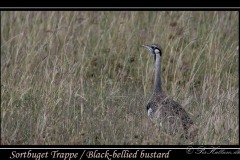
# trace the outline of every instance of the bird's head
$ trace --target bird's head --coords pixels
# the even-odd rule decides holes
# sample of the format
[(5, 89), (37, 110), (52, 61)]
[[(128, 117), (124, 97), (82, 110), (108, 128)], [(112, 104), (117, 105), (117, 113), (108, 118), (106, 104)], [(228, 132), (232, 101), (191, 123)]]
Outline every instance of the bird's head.
[(155, 44), (151, 44), (153, 45), (143, 45), (141, 46), (147, 48), (150, 52), (150, 53), (154, 55), (155, 58), (156, 54), (160, 54), (161, 57), (162, 55), (162, 50), (160, 46)]

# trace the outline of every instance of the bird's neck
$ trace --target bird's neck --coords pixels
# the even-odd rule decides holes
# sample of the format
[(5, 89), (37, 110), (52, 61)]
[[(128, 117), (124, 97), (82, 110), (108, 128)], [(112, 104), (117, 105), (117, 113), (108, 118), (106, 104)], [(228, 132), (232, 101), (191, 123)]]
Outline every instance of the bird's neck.
[(160, 54), (156, 54), (155, 69), (155, 73), (154, 88), (154, 94), (161, 94), (162, 92), (161, 76), (161, 58)]

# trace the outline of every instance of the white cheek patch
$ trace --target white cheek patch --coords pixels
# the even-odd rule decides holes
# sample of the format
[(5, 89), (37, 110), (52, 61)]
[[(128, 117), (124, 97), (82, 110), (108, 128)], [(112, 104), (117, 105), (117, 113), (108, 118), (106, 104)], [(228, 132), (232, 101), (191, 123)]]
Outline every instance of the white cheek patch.
[(154, 50), (155, 54), (159, 54), (160, 53), (159, 49), (156, 49)]
[(148, 110), (148, 116), (151, 117), (152, 115), (153, 110), (150, 108)]

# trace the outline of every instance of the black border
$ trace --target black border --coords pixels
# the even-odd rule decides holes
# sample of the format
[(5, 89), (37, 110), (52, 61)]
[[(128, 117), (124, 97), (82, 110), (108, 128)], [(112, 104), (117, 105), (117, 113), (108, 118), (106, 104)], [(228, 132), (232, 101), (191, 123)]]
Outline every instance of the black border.
[(145, 7), (147, 6), (143, 7), (4, 7), (0, 6), (0, 10), (3, 11), (240, 11), (240, 7)]
[[(89, 156), (88, 152), (104, 153), (108, 152), (111, 156), (100, 158), (105, 160), (122, 159), (130, 159), (130, 158), (123, 157), (117, 158), (113, 157), (114, 152), (117, 153), (122, 153), (125, 151), (133, 154), (137, 152), (136, 157), (131, 157), (131, 159), (139, 159), (139, 158), (144, 159), (159, 159), (159, 158), (145, 158), (141, 157), (141, 153), (143, 152), (148, 155), (155, 152), (158, 153), (169, 153), (168, 157), (164, 158), (160, 158), (161, 159), (209, 159), (213, 160), (226, 159), (239, 159), (240, 151), (240, 147), (234, 146), (210, 146), (212, 145), (206, 146), (185, 146), (182, 148), (184, 146), (147, 146), (148, 148), (145, 146), (127, 146), (129, 147), (121, 146), (104, 146), (100, 145), (96, 146), (55, 146), (32, 146), (34, 145), (28, 146), (21, 146), (1, 146), (0, 151), (1, 159), (10, 159), (17, 153), (22, 153), (26, 152), (35, 153), (39, 154), (48, 152), (48, 157), (39, 158), (42, 160), (54, 159), (53, 158), (52, 154), (51, 156), (52, 151), (56, 151), (61, 154), (68, 153), (72, 153), (76, 155), (76, 158), (72, 158), (71, 160), (80, 159), (98, 159), (97, 156), (93, 157)], [(35, 158), (24, 158), (30, 160)], [(65, 158), (54, 158), (55, 159), (63, 159)], [(14, 159), (19, 159), (21, 158), (12, 158)], [(124, 154), (119, 154), (122, 155)]]
[(9, 1), (2, 1), (1, 4), (2, 7), (91, 7), (95, 8), (102, 7), (112, 7), (110, 8), (117, 7), (168, 7), (207, 7), (205, 6), (214, 7), (234, 7), (238, 6), (238, 5), (237, 1), (213, 1), (213, 3), (210, 2), (212, 1), (191, 1), (187, 0), (175, 1), (171, 0), (171, 1), (167, 0), (163, 1), (156, 1), (158, 0), (152, 1), (109, 1), (111, 0), (105, 1), (95, 1), (91, 0), (85, 1), (45, 1), (13, 1), (7, 0)]
[[(133, 148), (129, 150), (134, 150), (134, 148), (140, 148), (145, 150), (150, 153), (149, 148), (154, 148), (158, 149), (162, 151), (167, 150), (163, 148), (180, 148), (171, 150), (175, 153), (168, 159), (208, 159), (206, 158), (213, 159), (239, 159), (240, 149), (239, 145), (163, 145), (160, 146), (156, 145), (132, 145), (128, 146), (120, 145), (0, 145), (0, 155), (1, 159), (9, 159), (9, 154), (17, 148), (23, 150), (28, 151), (29, 149), (38, 151), (39, 152), (43, 152), (47, 149), (39, 149), (42, 148), (50, 148), (48, 150), (59, 150), (63, 152), (67, 152), (70, 150), (80, 153), (84, 150), (93, 150), (93, 148), (102, 148), (104, 152), (108, 149), (105, 148), (120, 148), (117, 150), (123, 150), (127, 148)], [(218, 4), (219, 7), (185, 7), (188, 5), (183, 5), (183, 7), (163, 7), (167, 4), (162, 4), (162, 7), (154, 7), (152, 3), (149, 3), (153, 8), (148, 5), (137, 4), (145, 7), (125, 7), (121, 5), (117, 7), (111, 6), (113, 7), (89, 7), (89, 5), (84, 4), (85, 7), (66, 7), (66, 4), (63, 8), (59, 2), (57, 7), (44, 7), (40, 5), (42, 7), (35, 7), (36, 3), (34, 3), (35, 8), (27, 7), (22, 7), (32, 5), (26, 1), (27, 5), (25, 5), (22, 1), (18, 1), (18, 4), (14, 2), (14, 6), (12, 8), (13, 3), (9, 5), (5, 3), (5, 7), (0, 7), (1, 12), (3, 10), (9, 11), (15, 10), (22, 11), (27, 10), (31, 11), (36, 10), (45, 10), (49, 11), (64, 10), (70, 10), (93, 11), (102, 11), (106, 10), (111, 11), (117, 11), (124, 10), (129, 11), (150, 10), (154, 11), (155, 10), (160, 10), (181, 11), (185, 10), (192, 11), (192, 10), (201, 11), (221, 10), (223, 11), (227, 10), (228, 11), (239, 11), (239, 7), (235, 7), (235, 4), (230, 5), (231, 7), (226, 7), (227, 5)], [(239, 150), (239, 154), (197, 154), (186, 154), (186, 148), (197, 148), (215, 149), (228, 148), (224, 150), (227, 151)], [(114, 2), (116, 6), (119, 4)], [(93, 3), (90, 0), (89, 3)], [(72, 149), (76, 147), (76, 150)], [(83, 147), (85, 149), (79, 149)], [(177, 5), (176, 3), (172, 5)], [(12, 1), (8, 1), (9, 3)], [(19, 6), (21, 7), (14, 7)]]

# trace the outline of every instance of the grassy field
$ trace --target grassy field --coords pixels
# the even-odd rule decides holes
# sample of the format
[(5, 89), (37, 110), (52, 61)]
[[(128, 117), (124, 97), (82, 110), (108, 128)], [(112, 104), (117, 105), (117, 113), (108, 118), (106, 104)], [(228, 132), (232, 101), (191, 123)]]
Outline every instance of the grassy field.
[[(14, 12), (6, 11), (1, 13), (1, 144), (82, 144), (86, 145), (111, 144), (133, 145), (138, 144), (205, 144), (239, 144), (239, 94), (238, 63), (239, 59), (238, 34), (238, 12), (218, 11), (220, 12), (208, 11), (203, 12), (197, 11), (106, 11), (51, 12), (23, 11)], [(140, 45), (158, 43), (163, 49), (162, 79), (164, 93), (170, 96), (181, 104), (190, 115), (199, 129), (199, 135), (193, 140), (184, 140), (181, 135), (172, 137), (158, 130), (147, 117), (146, 106), (148, 98), (152, 95), (154, 75), (154, 61), (152, 56)]]

